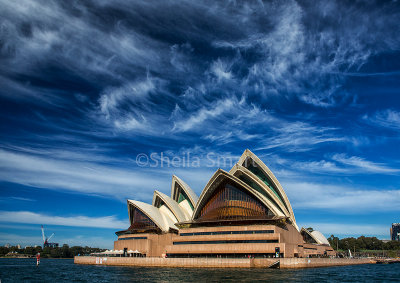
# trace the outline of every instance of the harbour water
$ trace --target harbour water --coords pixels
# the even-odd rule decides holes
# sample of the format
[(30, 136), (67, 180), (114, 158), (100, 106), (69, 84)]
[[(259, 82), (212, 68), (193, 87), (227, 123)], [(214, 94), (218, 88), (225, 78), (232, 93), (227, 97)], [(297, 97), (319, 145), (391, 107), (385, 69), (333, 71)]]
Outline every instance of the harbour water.
[(176, 268), (156, 268), (105, 266), (87, 265), (75, 265), (72, 259), (42, 259), (41, 264), (37, 268), (35, 259), (8, 259), (0, 258), (0, 275), (1, 283), (12, 282), (138, 282), (217, 282), (224, 281), (233, 282), (237, 281), (244, 282), (264, 281), (281, 282), (392, 282), (400, 282), (400, 264), (368, 264), (362, 265), (290, 270), (286, 269), (200, 269)]

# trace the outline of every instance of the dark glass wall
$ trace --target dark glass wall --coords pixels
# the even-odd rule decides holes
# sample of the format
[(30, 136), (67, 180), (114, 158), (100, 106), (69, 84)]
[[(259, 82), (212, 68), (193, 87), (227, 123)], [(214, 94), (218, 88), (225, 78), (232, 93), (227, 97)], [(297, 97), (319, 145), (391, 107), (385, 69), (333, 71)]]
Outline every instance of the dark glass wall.
[(130, 210), (131, 215), (132, 223), (128, 230), (141, 229), (158, 229), (157, 225), (147, 216), (142, 212), (136, 208), (132, 208), (131, 212)]

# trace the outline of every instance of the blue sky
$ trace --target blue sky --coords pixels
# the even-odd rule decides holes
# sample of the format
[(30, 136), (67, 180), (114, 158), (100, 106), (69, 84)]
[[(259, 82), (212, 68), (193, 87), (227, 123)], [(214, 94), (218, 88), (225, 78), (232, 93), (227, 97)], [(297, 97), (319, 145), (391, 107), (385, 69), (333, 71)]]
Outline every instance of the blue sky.
[[(130, 1), (0, 1), (0, 244), (41, 245), (40, 225), (44, 224), (49, 234), (55, 232), (54, 242), (111, 248), (116, 237), (114, 232), (128, 227), (126, 198), (151, 202), (154, 189), (169, 194), (172, 174), (179, 176), (199, 194), (217, 167), (228, 170), (247, 147), (269, 166), (283, 186), (292, 204), (299, 226), (311, 226), (328, 236), (334, 234), (341, 237), (365, 235), (388, 239), (391, 222), (400, 222), (400, 135), (400, 5), (398, 1), (320, 1), (316, 3), (306, 1)], [(165, 161), (175, 159), (174, 163), (160, 162), (161, 154)]]

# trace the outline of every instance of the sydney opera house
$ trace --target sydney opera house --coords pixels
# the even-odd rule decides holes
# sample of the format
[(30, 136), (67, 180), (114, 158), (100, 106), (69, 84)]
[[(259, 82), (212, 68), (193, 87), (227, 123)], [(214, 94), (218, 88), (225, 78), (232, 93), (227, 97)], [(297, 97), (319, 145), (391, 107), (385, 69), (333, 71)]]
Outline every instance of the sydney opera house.
[(142, 256), (149, 257), (184, 258), (191, 257), (214, 257), (241, 258), (245, 257), (258, 258), (281, 257), (289, 258), (296, 257), (317, 257), (335, 255), (334, 251), (327, 240), (320, 232), (298, 227), (292, 207), (284, 190), (274, 175), (264, 163), (249, 150), (245, 150), (240, 159), (229, 172), (218, 169), (207, 183), (199, 197), (186, 183), (176, 176), (172, 176), (171, 197), (155, 190), (152, 204), (131, 200), (127, 201), (130, 225), (128, 229), (116, 232), (118, 240), (114, 242), (114, 249), (126, 251), (131, 250)]

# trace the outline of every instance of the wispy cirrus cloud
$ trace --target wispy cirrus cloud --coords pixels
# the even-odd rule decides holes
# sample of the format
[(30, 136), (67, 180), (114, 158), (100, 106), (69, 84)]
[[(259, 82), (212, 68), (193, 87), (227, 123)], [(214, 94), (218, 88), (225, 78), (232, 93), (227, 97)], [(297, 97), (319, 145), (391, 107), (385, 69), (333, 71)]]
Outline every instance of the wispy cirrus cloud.
[(372, 162), (360, 157), (354, 156), (349, 157), (344, 154), (336, 154), (331, 158), (341, 164), (347, 165), (360, 170), (364, 172), (373, 173), (378, 173), (376, 174), (383, 173), (396, 173), (400, 172), (400, 169), (396, 168), (392, 168), (387, 166), (383, 164)]
[(392, 109), (385, 109), (387, 110), (379, 111), (377, 112), (372, 115), (367, 115), (367, 114), (362, 117), (363, 120), (373, 125), (389, 129), (395, 130), (399, 130), (400, 128), (400, 112)]
[(277, 148), (295, 152), (307, 151), (321, 144), (328, 143), (338, 143), (343, 142), (347, 139), (338, 135), (335, 128), (323, 127), (315, 126), (309, 123), (296, 121), (292, 122), (281, 120), (273, 123), (272, 127), (276, 134), (270, 137), (268, 137), (262, 142), (261, 146), (256, 148), (257, 151), (272, 149)]
[[(331, 14), (347, 7), (342, 3), (319, 4), (315, 7), (293, 1), (277, 5), (263, 5), (259, 3), (231, 3), (227, 5), (204, 2), (182, 4), (177, 2), (145, 4), (137, 2), (130, 5), (117, 1), (113, 7), (117, 16), (105, 17), (112, 3), (98, 3), (91, 6), (77, 2), (70, 7), (54, 2), (47, 4), (26, 0), (17, 4), (3, 2), (2, 28), (5, 43), (0, 51), (5, 60), (0, 69), (8, 91), (1, 94), (28, 97), (42, 97), (46, 92), (50, 95), (42, 107), (47, 103), (74, 106), (79, 112), (79, 119), (71, 120), (69, 127), (79, 127), (85, 134), (111, 136), (126, 134), (176, 139), (183, 137), (221, 145), (233, 144), (243, 141), (262, 141), (256, 148), (266, 150), (282, 149), (301, 152), (332, 143), (341, 143), (349, 138), (334, 133), (339, 127), (319, 126), (311, 120), (297, 121), (283, 118), (271, 111), (276, 105), (298, 102), (325, 107), (345, 103), (348, 94), (342, 88), (347, 77), (341, 73), (359, 68), (373, 55), (383, 50), (393, 50), (399, 46), (399, 39), (391, 34), (391, 40), (380, 34), (381, 45), (375, 46), (368, 44), (370, 26), (393, 26), (396, 18), (390, 13), (391, 5), (387, 4), (378, 12), (351, 5), (338, 27)], [(363, 13), (364, 25), (353, 25), (354, 17)], [(316, 19), (325, 23), (317, 27), (309, 23)], [(74, 92), (75, 102), (67, 98), (67, 92)], [(159, 23), (147, 20), (153, 16), (159, 18)], [(190, 25), (196, 32), (181, 27)], [(386, 17), (376, 17), (382, 12)], [(211, 23), (214, 29), (206, 28)], [(6, 71), (12, 69), (14, 75)]]
[(36, 200), (34, 199), (22, 197), (10, 196), (8, 197), (0, 197), (0, 202), (8, 202), (12, 201), (23, 202), (35, 202)]
[(219, 117), (223, 114), (227, 112), (231, 112), (235, 104), (237, 106), (241, 104), (241, 102), (235, 103), (231, 99), (226, 99), (217, 102), (214, 107), (210, 107), (208, 110), (206, 107), (201, 108), (198, 112), (193, 114), (187, 120), (183, 119), (174, 123), (173, 131), (180, 131), (184, 132), (190, 130), (196, 129), (200, 124), (200, 126), (207, 120), (214, 120)]
[(371, 207), (375, 211), (399, 211), (400, 209), (396, 204), (400, 199), (400, 189), (393, 190), (361, 188), (350, 185), (332, 185), (320, 183), (314, 183), (285, 181), (281, 181), (293, 206), (299, 209), (303, 209), (308, 210), (313, 209), (329, 211), (334, 211), (340, 214), (367, 214), (371, 213)]
[(384, 175), (393, 175), (400, 172), (399, 168), (389, 166), (386, 164), (374, 162), (361, 157), (355, 156), (350, 157), (343, 153), (339, 153), (325, 159), (320, 160), (304, 161), (280, 159), (280, 164), (298, 172), (309, 172), (315, 175), (321, 174), (322, 175), (328, 174), (355, 175), (369, 174)]
[[(45, 72), (53, 67), (54, 60), (69, 76), (64, 76), (65, 80), (78, 76), (84, 79), (82, 86), (104, 97), (97, 102), (103, 110), (116, 99), (120, 101), (114, 108), (124, 112), (125, 105), (140, 96), (132, 85), (144, 80), (149, 73), (157, 80), (165, 81), (165, 91), (157, 90), (160, 100), (167, 96), (170, 103), (177, 102), (189, 89), (198, 88), (203, 90), (195, 103), (217, 100), (221, 97), (236, 97), (240, 99), (243, 94), (269, 102), (295, 97), (308, 104), (326, 107), (345, 102), (348, 95), (342, 88), (346, 76), (339, 75), (344, 71), (361, 67), (371, 56), (385, 50), (396, 50), (399, 45), (399, 38), (382, 28), (395, 26), (397, 22), (396, 14), (390, 13), (394, 5), (386, 4), (380, 9), (368, 9), (339, 2), (323, 3), (311, 7), (306, 4), (293, 1), (277, 5), (264, 5), (260, 3), (231, 3), (227, 5), (206, 2), (177, 2), (144, 4), (139, 2), (129, 5), (119, 1), (89, 5), (77, 2), (70, 7), (54, 2), (44, 4), (39, 2), (26, 0), (17, 4), (3, 1), (2, 25), (6, 39), (1, 53), (6, 60), (2, 70), (13, 66), (15, 73), (34, 78), (41, 74), (36, 71), (39, 66)], [(136, 116), (143, 104), (130, 106), (125, 121), (117, 120), (115, 127), (133, 131), (144, 122)], [(13, 83), (30, 88), (35, 93), (39, 92), (34, 79), (23, 81), (12, 79)], [(369, 44), (370, 30), (379, 30), (379, 45)], [(339, 25), (333, 15), (342, 10), (346, 10)], [(106, 11), (112, 6), (118, 16), (108, 17)], [(59, 79), (53, 71), (46, 82), (51, 89), (50, 79)], [(354, 24), (355, 18), (362, 19), (363, 24)], [(158, 18), (159, 22), (149, 21), (152, 15)], [(320, 25), (311, 25), (316, 20), (325, 23)], [(158, 113), (161, 117), (166, 118), (168, 113)], [(161, 119), (156, 119), (149, 126), (157, 124)], [(182, 28), (191, 25), (193, 30)], [(22, 93), (17, 88), (13, 87), (16, 93)], [(3, 74), (4, 78), (11, 79), (9, 75)], [(207, 28), (209, 23), (213, 25), (213, 29)], [(161, 13), (167, 9), (170, 13)], [(104, 96), (106, 92), (114, 94)]]
[[(43, 188), (57, 190), (76, 191), (84, 194), (105, 195), (121, 198), (134, 194), (138, 198), (143, 199), (150, 198), (153, 192), (151, 186), (162, 187), (164, 183), (161, 179), (153, 180), (151, 184), (147, 185), (147, 180), (151, 179), (150, 172), (146, 173), (146, 168), (139, 172), (132, 169), (137, 165), (133, 161), (131, 162), (132, 170), (122, 169), (117, 167), (104, 165), (91, 162), (59, 159), (48, 156), (38, 156), (22, 153), (18, 153), (4, 150), (0, 150), (0, 166), (1, 170), (0, 177), (2, 181), (15, 183), (33, 187)], [(171, 176), (164, 176), (167, 180)], [(131, 188), (135, 188), (134, 192)]]
[(0, 211), (0, 222), (16, 223), (35, 224), (59, 225), (63, 226), (86, 227), (94, 227), (112, 229), (121, 229), (125, 227), (128, 222), (117, 219), (115, 216), (93, 217), (83, 216), (59, 216), (49, 215), (28, 211)]

